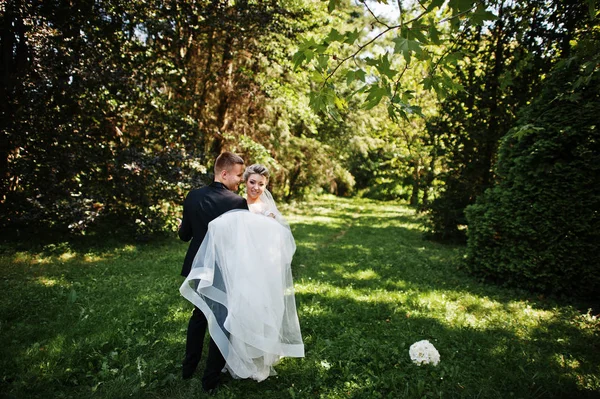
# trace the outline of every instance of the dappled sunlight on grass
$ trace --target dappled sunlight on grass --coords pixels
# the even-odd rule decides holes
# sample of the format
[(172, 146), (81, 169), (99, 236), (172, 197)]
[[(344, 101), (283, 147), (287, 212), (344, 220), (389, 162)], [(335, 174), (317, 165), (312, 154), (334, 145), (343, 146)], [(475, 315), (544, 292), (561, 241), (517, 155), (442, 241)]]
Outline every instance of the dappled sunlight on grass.
[(64, 279), (53, 278), (43, 277), (39, 277), (35, 280), (41, 285), (47, 287), (61, 286), (62, 287), (68, 287), (71, 285)]
[(528, 330), (537, 327), (540, 322), (548, 321), (554, 316), (551, 312), (544, 310), (536, 310), (525, 302), (520, 302), (518, 305), (514, 302), (508, 305), (496, 300), (493, 300), (486, 296), (479, 296), (464, 292), (443, 291), (420, 292), (418, 305), (423, 311), (422, 313), (433, 315), (440, 322), (456, 328), (471, 328), (479, 330), (502, 328), (512, 332), (517, 336), (525, 338)]
[(73, 259), (78, 255), (72, 252), (66, 252), (58, 256), (58, 260), (63, 261), (68, 261)]
[(124, 252), (133, 252), (137, 251), (137, 247), (133, 245), (125, 245), (122, 249), (121, 251)]
[[(508, 307), (501, 302), (485, 297), (473, 295), (465, 292), (447, 291), (430, 291), (416, 290), (412, 287), (406, 286), (406, 290), (390, 290), (379, 288), (357, 288), (350, 284), (344, 288), (318, 280), (314, 281), (304, 279), (296, 283), (296, 294), (318, 294), (322, 301), (328, 298), (376, 304), (388, 304), (392, 313), (409, 314), (414, 317), (430, 317), (451, 328), (469, 328), (480, 331), (502, 328), (513, 333), (517, 337), (526, 338), (530, 329), (538, 327), (542, 323), (551, 321), (554, 316), (552, 312), (540, 309), (534, 309), (524, 301), (518, 307), (514, 301)], [(373, 270), (364, 270), (343, 276), (352, 280), (371, 280), (379, 278)]]
[(93, 263), (106, 259), (106, 257), (98, 255), (92, 254), (85, 254), (83, 258), (84, 262)]
[[(481, 389), (466, 380), (455, 384), (457, 397), (470, 388), (471, 395), (501, 397), (501, 393), (490, 393), (503, 386), (520, 386), (517, 390), (531, 392), (534, 397), (548, 394), (549, 375), (561, 375), (559, 370), (532, 371), (546, 366), (556, 349), (548, 349), (557, 344), (571, 346), (578, 360), (591, 355), (566, 341), (539, 339), (540, 334), (556, 335), (554, 324), (567, 328), (568, 318), (556, 320), (556, 308), (519, 295), (517, 300), (510, 291), (480, 284), (456, 270), (452, 262), (462, 256), (462, 248), (423, 241), (421, 226), (411, 214), (412, 210), (395, 205), (364, 207), (358, 215), (353, 211), (343, 216), (352, 224), (348, 228), (343, 225), (344, 234), (329, 228), (319, 237), (326, 245), (319, 246), (315, 241), (310, 247), (300, 247), (294, 260), (303, 266), (297, 270), (296, 289), (301, 321), (312, 342), (319, 348), (322, 344), (318, 336), (337, 335), (341, 346), (354, 348), (364, 346), (360, 343), (344, 343), (347, 338), (358, 340), (345, 320), (358, 320), (368, 323), (360, 331), (371, 330), (385, 340), (409, 335), (413, 338), (403, 339), (404, 350), (415, 340), (425, 337), (447, 345), (458, 337), (458, 342), (468, 346), (452, 350), (442, 347), (442, 369), (450, 376), (464, 374), (451, 364), (458, 363), (473, 376), (483, 374), (488, 394), (481, 394)], [(578, 375), (563, 376), (562, 384), (573, 384), (571, 389), (600, 388), (599, 382), (583, 383), (586, 377), (600, 371), (597, 366), (591, 369), (588, 361), (587, 371), (581, 370)], [(582, 332), (577, 334), (598, 342), (598, 328), (592, 333)], [(332, 330), (313, 324), (319, 319), (338, 327)], [(297, 219), (308, 228), (312, 215), (304, 215)], [(460, 356), (473, 356), (473, 366), (468, 366)], [(498, 374), (496, 385), (485, 377), (486, 370), (489, 377)], [(577, 326), (578, 331), (585, 329), (591, 322), (586, 321)], [(357, 384), (357, 393), (370, 384)], [(488, 363), (480, 363), (482, 354)], [(332, 362), (332, 371), (340, 369)], [(405, 392), (415, 392), (408, 385)], [(347, 212), (340, 206), (340, 213)]]
[(362, 280), (370, 280), (375, 279), (379, 277), (379, 275), (371, 269), (366, 269), (368, 270), (363, 270), (352, 273), (346, 273), (342, 276), (347, 279)]
[(193, 309), (193, 305), (181, 298), (180, 304), (171, 306), (166, 313), (163, 321), (167, 322), (186, 323), (188, 321)]
[[(573, 305), (479, 282), (463, 273), (456, 265), (465, 248), (438, 244), (422, 240), (422, 228), (412, 209), (399, 204), (357, 199), (339, 199), (329, 196), (309, 203), (281, 207), (290, 223), (298, 246), (293, 262), (296, 302), (306, 350), (306, 359), (285, 358), (276, 368), (278, 374), (259, 384), (246, 380), (229, 381), (214, 397), (276, 399), (284, 397), (336, 399), (341, 398), (465, 398), (592, 397), (600, 388), (600, 324), (595, 314), (578, 311)], [(174, 238), (170, 241), (146, 245), (120, 244), (95, 250), (62, 243), (37, 251), (0, 254), (0, 290), (0, 339), (4, 343), (0, 353), (0, 396), (7, 392), (9, 397), (144, 397), (176, 399), (198, 397), (201, 387), (200, 378), (204, 361), (192, 380), (180, 380), (181, 360), (184, 353), (186, 328), (193, 307), (177, 292), (182, 281), (179, 271), (188, 245)], [(437, 367), (414, 365), (407, 354), (412, 343), (427, 338), (440, 351), (441, 361)]]

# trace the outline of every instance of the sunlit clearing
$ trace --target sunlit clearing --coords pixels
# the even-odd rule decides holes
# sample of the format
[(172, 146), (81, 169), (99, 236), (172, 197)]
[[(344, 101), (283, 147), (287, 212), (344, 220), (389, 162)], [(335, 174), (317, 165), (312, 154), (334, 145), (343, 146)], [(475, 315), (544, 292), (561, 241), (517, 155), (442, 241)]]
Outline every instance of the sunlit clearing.
[(302, 305), (299, 310), (301, 314), (306, 315), (317, 316), (321, 315), (326, 314), (332, 310), (329, 309), (321, 306), (321, 304), (317, 303), (309, 303)]
[(188, 301), (182, 306), (172, 307), (166, 316), (164, 320), (169, 322), (174, 321), (180, 323), (184, 323), (188, 321), (193, 309), (192, 305)]

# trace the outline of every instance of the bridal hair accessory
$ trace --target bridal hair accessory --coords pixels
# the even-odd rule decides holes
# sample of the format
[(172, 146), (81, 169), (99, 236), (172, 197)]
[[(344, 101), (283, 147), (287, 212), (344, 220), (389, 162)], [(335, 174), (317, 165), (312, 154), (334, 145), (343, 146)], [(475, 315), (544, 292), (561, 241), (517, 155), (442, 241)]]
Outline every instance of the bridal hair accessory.
[(421, 340), (411, 345), (409, 352), (410, 357), (413, 362), (419, 365), (426, 364), (431, 364), (436, 365), (440, 362), (440, 357), (439, 353), (435, 347), (427, 340)]

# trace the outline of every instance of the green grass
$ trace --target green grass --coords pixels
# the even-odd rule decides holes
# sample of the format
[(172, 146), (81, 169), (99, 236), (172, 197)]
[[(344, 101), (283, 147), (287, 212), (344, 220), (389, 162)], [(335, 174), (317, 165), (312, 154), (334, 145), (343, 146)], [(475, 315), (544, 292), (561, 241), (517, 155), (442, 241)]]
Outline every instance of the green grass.
[[(260, 383), (244, 380), (230, 380), (214, 397), (219, 398), (493, 398), (600, 397), (600, 322), (575, 300), (544, 298), (521, 291), (480, 283), (457, 268), (464, 249), (423, 241), (420, 223), (412, 210), (400, 204), (324, 197), (306, 204), (284, 207), (297, 241), (294, 269), (297, 305), (306, 349), (305, 359), (285, 359), (277, 367), (278, 375)], [(110, 237), (97, 237), (95, 246), (64, 242), (25, 251), (4, 245), (0, 257), (0, 397), (11, 398), (201, 398), (199, 371), (194, 379), (183, 381), (180, 377), (186, 327), (191, 306), (178, 294), (180, 266), (187, 246), (178, 240), (174, 238), (146, 244), (111, 244)], [(428, 338), (440, 352), (441, 361), (437, 367), (412, 365), (407, 352), (412, 342)]]

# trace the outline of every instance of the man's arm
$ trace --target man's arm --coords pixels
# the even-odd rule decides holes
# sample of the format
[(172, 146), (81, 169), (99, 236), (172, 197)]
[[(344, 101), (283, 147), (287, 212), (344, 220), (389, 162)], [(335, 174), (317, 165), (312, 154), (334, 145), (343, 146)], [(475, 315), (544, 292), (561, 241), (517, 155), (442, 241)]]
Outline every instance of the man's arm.
[(249, 210), (248, 203), (247, 205), (247, 201), (245, 198), (241, 197), (236, 208), (237, 209)]

